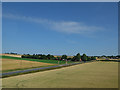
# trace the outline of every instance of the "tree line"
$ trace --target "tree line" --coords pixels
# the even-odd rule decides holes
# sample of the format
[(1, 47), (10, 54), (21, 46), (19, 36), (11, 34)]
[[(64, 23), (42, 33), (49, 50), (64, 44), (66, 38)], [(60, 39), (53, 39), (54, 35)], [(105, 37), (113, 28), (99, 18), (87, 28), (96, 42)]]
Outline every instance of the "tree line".
[(32, 54), (34, 55), (26, 54), (25, 54), (20, 57), (25, 58), (38, 59), (52, 60), (62, 60), (75, 61), (85, 61), (96, 60), (96, 57), (92, 56), (92, 57), (85, 55), (87, 54), (80, 55), (80, 53), (76, 54), (76, 55), (72, 57), (68, 57), (67, 55), (58, 56), (54, 57), (56, 56), (49, 54), (48, 55), (42, 54)]

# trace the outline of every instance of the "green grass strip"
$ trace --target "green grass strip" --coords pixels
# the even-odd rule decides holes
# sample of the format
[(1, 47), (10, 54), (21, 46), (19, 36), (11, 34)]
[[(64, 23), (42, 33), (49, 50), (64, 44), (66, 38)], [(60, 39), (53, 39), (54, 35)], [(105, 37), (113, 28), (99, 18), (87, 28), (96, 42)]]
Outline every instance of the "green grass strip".
[[(58, 61), (56, 60), (47, 60), (39, 59), (35, 59), (23, 58), (16, 57), (6, 56), (2, 56), (3, 59), (13, 59), (22, 60), (33, 61), (46, 63), (57, 64), (58, 64)], [(59, 64), (65, 64), (66, 62), (67, 61), (59, 61)], [(68, 61), (67, 63), (69, 64), (70, 63), (74, 63), (72, 61)]]

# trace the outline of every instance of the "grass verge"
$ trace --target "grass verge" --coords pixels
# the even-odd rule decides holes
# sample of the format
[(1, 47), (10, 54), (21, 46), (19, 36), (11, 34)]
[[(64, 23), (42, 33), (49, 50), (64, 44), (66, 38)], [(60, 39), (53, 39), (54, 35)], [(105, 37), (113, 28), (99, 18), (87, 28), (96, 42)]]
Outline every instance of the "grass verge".
[(50, 65), (46, 66), (40, 66), (28, 68), (23, 68), (13, 69), (7, 70), (3, 70), (2, 73), (8, 73), (6, 72), (16, 71), (29, 69), (39, 68), (44, 67), (54, 66), (56, 65)]

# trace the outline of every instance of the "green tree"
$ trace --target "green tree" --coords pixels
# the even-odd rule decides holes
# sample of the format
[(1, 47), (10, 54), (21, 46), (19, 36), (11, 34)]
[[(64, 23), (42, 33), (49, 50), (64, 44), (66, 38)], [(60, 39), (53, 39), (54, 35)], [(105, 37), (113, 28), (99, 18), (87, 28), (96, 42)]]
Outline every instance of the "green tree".
[(73, 58), (67, 58), (67, 60), (71, 60)]
[(41, 55), (40, 59), (47, 59), (46, 55)]
[(74, 57), (70, 60), (75, 61), (76, 60), (76, 56), (72, 56)]
[(51, 59), (51, 55), (49, 54), (45, 57), (47, 57), (47, 59)]
[(82, 56), (82, 60), (85, 61), (87, 61), (87, 57), (86, 54), (83, 54)]
[(76, 61), (80, 61), (81, 58), (80, 53), (78, 53), (75, 58)]
[(92, 58), (87, 56), (87, 61), (90, 61), (91, 59)]
[(79, 52), (78, 54), (74, 56), (71, 60), (74, 61), (80, 61), (81, 57)]
[(67, 55), (62, 55), (62, 58), (60, 59), (67, 59)]
[(96, 58), (97, 57), (93, 56), (92, 55), (91, 60), (96, 60)]

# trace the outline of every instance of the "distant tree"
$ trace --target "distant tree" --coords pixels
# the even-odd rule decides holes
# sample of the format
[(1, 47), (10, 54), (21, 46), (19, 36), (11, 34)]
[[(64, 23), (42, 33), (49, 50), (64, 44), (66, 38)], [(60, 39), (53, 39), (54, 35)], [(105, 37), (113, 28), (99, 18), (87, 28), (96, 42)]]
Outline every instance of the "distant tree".
[(83, 54), (81, 59), (84, 61), (87, 61), (87, 58), (86, 54)]
[(87, 56), (87, 61), (90, 61), (91, 59), (92, 58)]
[(54, 59), (56, 58), (52, 55), (48, 54), (46, 57), (48, 58), (46, 59)]
[(103, 57), (107, 57), (104, 55), (100, 56)]
[(21, 58), (25, 58), (25, 55), (22, 55)]
[(72, 56), (74, 57), (70, 60), (75, 61), (76, 60), (76, 56)]
[(80, 61), (81, 58), (80, 53), (78, 53), (75, 58), (76, 61)]
[(78, 54), (74, 56), (71, 60), (74, 61), (80, 61), (81, 57), (79, 52)]
[(4, 53), (7, 54), (11, 54), (9, 53)]
[(41, 55), (40, 59), (47, 59), (46, 55)]
[(51, 59), (55, 59), (54, 55), (51, 55)]
[(49, 54), (45, 57), (47, 57), (47, 59), (51, 59), (51, 55)]
[(119, 58), (120, 58), (120, 55), (115, 56)]
[(92, 55), (91, 60), (96, 60), (96, 58), (97, 57), (93, 56)]
[(61, 59), (67, 59), (67, 55), (62, 55)]
[(18, 55), (16, 54), (18, 53), (10, 52), (12, 53), (8, 53), (11, 54)]
[(72, 60), (72, 58), (67, 58), (67, 60)]

